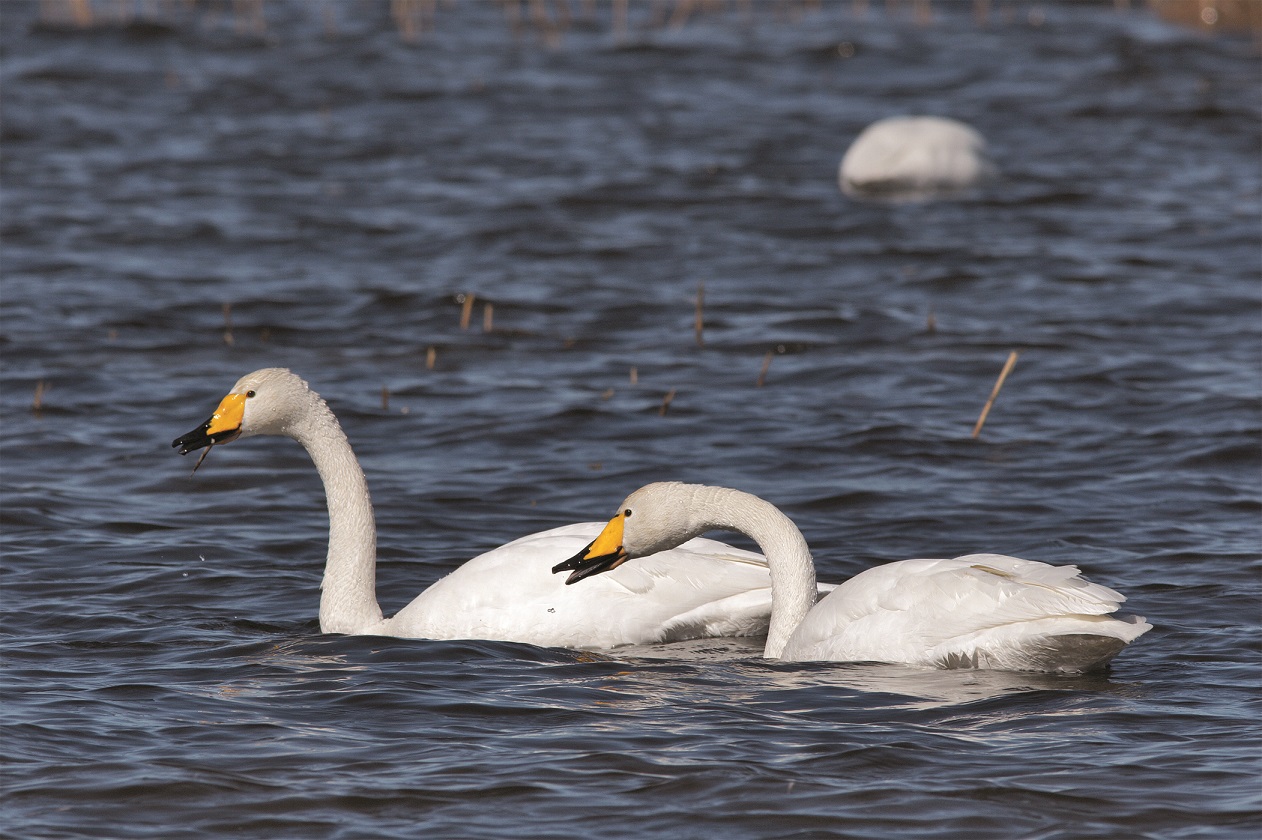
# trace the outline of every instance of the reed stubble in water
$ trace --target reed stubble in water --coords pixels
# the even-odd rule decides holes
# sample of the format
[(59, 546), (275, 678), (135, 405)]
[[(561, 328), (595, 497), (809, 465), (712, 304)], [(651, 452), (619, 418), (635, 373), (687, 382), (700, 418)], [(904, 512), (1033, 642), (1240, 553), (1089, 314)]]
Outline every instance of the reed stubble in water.
[(667, 413), (672, 402), (676, 394), (676, 389), (670, 389), (664, 396), (659, 409), (659, 416), (664, 417)]
[(977, 439), (1002, 386), (1016, 363), (1018, 356), (1018, 352), (1014, 350), (1009, 355), (999, 375), (972, 431), (971, 438)]
[(764, 357), (761, 368), (756, 381), (756, 387), (762, 388), (774, 354), (774, 350), (768, 350)]

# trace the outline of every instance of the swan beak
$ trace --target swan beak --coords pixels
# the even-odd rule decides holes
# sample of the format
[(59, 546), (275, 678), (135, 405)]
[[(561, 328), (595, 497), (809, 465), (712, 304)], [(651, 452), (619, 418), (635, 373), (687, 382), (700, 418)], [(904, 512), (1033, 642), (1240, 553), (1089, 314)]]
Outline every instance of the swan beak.
[(609, 522), (595, 540), (573, 557), (553, 567), (552, 573), (570, 570), (571, 574), (565, 581), (566, 585), (571, 585), (587, 577), (612, 570), (628, 560), (629, 556), (622, 545), (624, 516), (621, 512)]
[(172, 446), (179, 447), (180, 454), (184, 455), (201, 448), (230, 442), (240, 436), (246, 398), (245, 394), (230, 394), (223, 399), (214, 413), (206, 423), (173, 441)]

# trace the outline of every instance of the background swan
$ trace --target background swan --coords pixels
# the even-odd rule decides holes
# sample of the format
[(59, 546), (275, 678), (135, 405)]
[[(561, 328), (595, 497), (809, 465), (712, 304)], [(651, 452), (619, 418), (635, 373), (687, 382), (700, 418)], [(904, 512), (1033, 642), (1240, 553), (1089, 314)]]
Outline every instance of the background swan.
[(675, 483), (655, 483), (634, 491), (592, 544), (553, 571), (573, 570), (567, 584), (621, 567), (626, 560), (665, 551), (713, 528), (739, 531), (754, 539), (769, 560), (773, 590), (773, 610), (764, 656), (789, 660), (874, 661), (936, 667), (1077, 672), (1101, 668), (1130, 641), (1152, 628), (1142, 617), (1111, 618), (1124, 596), (1081, 578), (1077, 568), (990, 554), (970, 555), (949, 560), (906, 560), (869, 569), (840, 585), (816, 604), (815, 573), (810, 551), (798, 528), (781, 511), (758, 497), (732, 489)]
[(710, 540), (693, 540), (646, 566), (628, 568), (596, 583), (596, 591), (579, 591), (565, 586), (549, 569), (557, 557), (577, 552), (601, 531), (601, 523), (574, 524), (526, 536), (470, 560), (420, 594), (392, 618), (384, 618), (375, 593), (376, 534), (373, 510), (364, 476), (342, 428), (324, 401), (299, 377), (284, 368), (258, 370), (240, 379), (206, 423), (172, 443), (184, 453), (254, 435), (285, 435), (304, 445), (323, 480), (330, 520), (329, 542), (319, 613), (322, 632), (441, 639), (493, 639), (553, 646), (598, 648), (714, 636), (759, 635), (766, 631), (771, 604), (770, 579), (764, 557)]
[(839, 183), (844, 194), (862, 197), (885, 196), (891, 197), (927, 198), (973, 187), (996, 175), (997, 169), (987, 156), (985, 139), (973, 127), (949, 118), (899, 116), (880, 120), (865, 128), (847, 150), (839, 166)]

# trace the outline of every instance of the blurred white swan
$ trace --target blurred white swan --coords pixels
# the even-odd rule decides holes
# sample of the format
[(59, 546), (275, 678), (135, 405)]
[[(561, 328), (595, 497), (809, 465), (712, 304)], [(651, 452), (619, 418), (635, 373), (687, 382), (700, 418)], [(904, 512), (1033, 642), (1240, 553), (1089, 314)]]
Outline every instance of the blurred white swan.
[(322, 632), (436, 639), (494, 639), (548, 646), (599, 648), (716, 636), (762, 635), (767, 628), (771, 605), (770, 578), (764, 557), (710, 540), (694, 540), (645, 567), (631, 568), (597, 583), (596, 592), (570, 589), (549, 570), (558, 557), (575, 553), (600, 532), (602, 523), (580, 523), (526, 536), (472, 559), (432, 585), (391, 618), (384, 618), (375, 594), (376, 538), (374, 515), (364, 475), (342, 429), (327, 404), (296, 375), (285, 369), (259, 369), (239, 380), (206, 423), (172, 443), (184, 453), (254, 435), (285, 435), (298, 441), (309, 452), (324, 483), (330, 522), (328, 553), (322, 585), (319, 618)]
[(976, 130), (961, 122), (949, 118), (900, 116), (883, 119), (867, 127), (855, 140), (844, 155), (839, 168), (839, 183), (843, 193), (858, 197), (927, 198), (956, 192), (975, 186), (996, 175), (997, 169), (987, 156), (985, 140)]
[(567, 584), (622, 567), (628, 559), (652, 556), (712, 529), (736, 530), (754, 539), (770, 562), (773, 591), (772, 618), (763, 656), (788, 660), (874, 661), (932, 667), (1078, 672), (1101, 668), (1128, 643), (1152, 628), (1142, 617), (1112, 618), (1124, 596), (1081, 578), (1075, 566), (1057, 566), (1000, 555), (978, 554), (947, 560), (906, 560), (869, 569), (837, 587), (818, 603), (813, 560), (804, 538), (789, 518), (765, 500), (733, 489), (658, 482), (631, 493), (594, 543), (553, 570), (573, 570)]

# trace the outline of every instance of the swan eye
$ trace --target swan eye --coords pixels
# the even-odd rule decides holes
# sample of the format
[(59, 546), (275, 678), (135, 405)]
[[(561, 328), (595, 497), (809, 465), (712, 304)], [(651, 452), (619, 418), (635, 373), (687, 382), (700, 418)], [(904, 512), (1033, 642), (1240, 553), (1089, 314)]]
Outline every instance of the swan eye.
[(256, 394), (257, 393), (253, 390), (248, 390), (250, 391), (247, 391), (245, 396), (248, 398), (253, 398)]
[(628, 508), (624, 512), (624, 518), (630, 518), (632, 514), (632, 510)]

